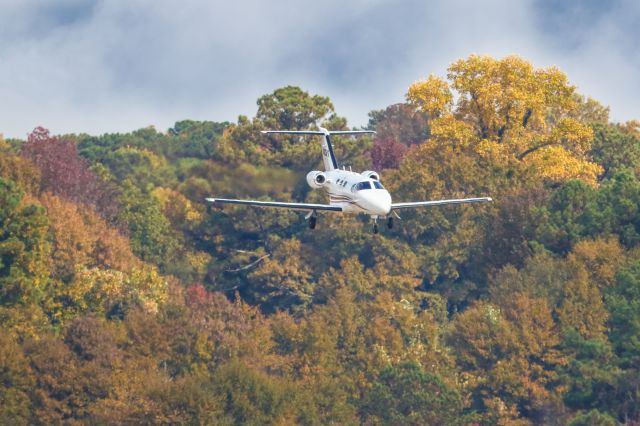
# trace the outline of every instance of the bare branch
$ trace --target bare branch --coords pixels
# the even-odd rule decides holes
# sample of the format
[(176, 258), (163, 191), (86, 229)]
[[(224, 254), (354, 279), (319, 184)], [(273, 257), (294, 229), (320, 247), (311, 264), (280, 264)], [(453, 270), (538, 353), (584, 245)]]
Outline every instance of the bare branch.
[(253, 262), (245, 266), (235, 269), (225, 271), (228, 272), (238, 272), (249, 269), (257, 264), (266, 258), (270, 256), (270, 254), (266, 254)]
[(547, 141), (547, 142), (537, 145), (526, 150), (522, 153), (517, 156), (517, 160), (521, 160), (528, 155), (544, 147), (551, 146), (549, 145), (553, 145), (557, 142), (555, 141)]

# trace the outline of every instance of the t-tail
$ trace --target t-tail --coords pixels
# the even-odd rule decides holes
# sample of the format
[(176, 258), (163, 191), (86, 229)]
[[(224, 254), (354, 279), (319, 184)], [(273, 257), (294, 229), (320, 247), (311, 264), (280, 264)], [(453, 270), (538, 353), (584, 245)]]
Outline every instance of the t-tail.
[(325, 171), (333, 170), (338, 168), (338, 164), (335, 156), (331, 139), (331, 135), (349, 135), (372, 134), (376, 131), (363, 130), (361, 131), (330, 131), (320, 126), (319, 131), (262, 131), (263, 134), (287, 134), (310, 135), (322, 135), (322, 155)]

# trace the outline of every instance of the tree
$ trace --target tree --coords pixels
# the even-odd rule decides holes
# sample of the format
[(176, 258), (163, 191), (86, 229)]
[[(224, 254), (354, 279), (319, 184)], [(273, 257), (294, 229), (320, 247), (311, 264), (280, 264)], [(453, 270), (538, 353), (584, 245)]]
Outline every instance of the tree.
[(595, 283), (589, 280), (589, 275), (584, 267), (574, 262), (570, 262), (572, 271), (571, 278), (566, 282), (564, 287), (560, 305), (558, 309), (558, 318), (560, 326), (564, 329), (574, 329), (583, 337), (589, 339), (604, 338), (604, 334), (607, 317), (607, 312), (604, 306), (602, 294)]
[(612, 346), (607, 339), (586, 339), (582, 337), (574, 330), (568, 330), (563, 337), (563, 350), (570, 356), (568, 364), (560, 369), (561, 379), (566, 389), (563, 396), (565, 404), (572, 409), (597, 409), (603, 412), (615, 412), (618, 398), (612, 396), (616, 394), (618, 383), (621, 377), (621, 371), (616, 365), (615, 355)]
[(174, 151), (179, 143), (172, 135), (170, 130), (169, 135), (158, 132), (153, 126), (149, 126), (124, 134), (107, 134), (97, 137), (86, 135), (81, 135), (77, 137), (78, 141), (78, 147), (80, 155), (88, 160), (93, 164), (104, 163), (112, 158), (114, 152), (120, 149), (134, 149), (135, 152), (151, 152), (156, 156), (162, 157), (168, 155)]
[(33, 409), (30, 397), (34, 384), (34, 377), (27, 360), (23, 353), (22, 349), (14, 337), (9, 334), (6, 330), (2, 329), (0, 332), (0, 423), (6, 424), (26, 425), (32, 423), (32, 415)]
[(166, 280), (158, 274), (156, 269), (148, 265), (144, 265), (125, 273), (115, 270), (95, 268), (78, 268), (73, 281), (59, 291), (59, 297), (63, 302), (64, 308), (76, 314), (85, 314), (92, 313), (104, 315), (111, 318), (122, 318), (128, 310), (137, 307), (151, 314), (157, 313), (159, 309), (167, 300), (168, 284)]
[(14, 182), (24, 191), (31, 194), (38, 194), (40, 190), (41, 178), (40, 170), (30, 161), (18, 155), (12, 153), (8, 150), (0, 148), (0, 177)]
[(407, 103), (397, 103), (389, 106), (383, 110), (373, 111), (369, 112), (369, 122), (367, 127), (376, 131), (376, 139), (389, 140), (408, 146), (424, 143), (429, 138), (428, 115), (420, 111), (416, 111), (415, 107)]
[(602, 186), (598, 193), (597, 204), (593, 210), (597, 209), (597, 222), (593, 225), (591, 234), (611, 232), (618, 235), (622, 244), (627, 247), (633, 247), (640, 243), (640, 180), (632, 173), (627, 170), (616, 174)]
[(600, 223), (598, 211), (601, 207), (596, 204), (598, 192), (593, 188), (581, 181), (575, 180), (566, 183), (552, 194), (546, 206), (540, 208), (537, 213), (539, 223), (535, 232), (535, 239), (551, 250), (558, 253), (567, 253), (579, 239), (591, 235), (594, 230), (604, 231)]
[(51, 136), (48, 130), (38, 126), (30, 135), (26, 143), (22, 146), (21, 155), (30, 160), (41, 170), (42, 180), (42, 189), (76, 202), (95, 206), (96, 210), (109, 221), (114, 221), (118, 211), (117, 192), (114, 186), (102, 180), (90, 170), (85, 160), (79, 157), (76, 144), (72, 140)]
[(192, 157), (204, 159), (212, 158), (217, 155), (217, 144), (219, 139), (223, 133), (225, 128), (229, 126), (229, 123), (225, 122), (183, 120), (175, 123), (173, 128), (169, 129), (168, 133), (173, 136), (177, 144), (172, 144), (171, 149), (167, 154), (170, 158), (183, 157)]
[(378, 171), (390, 168), (397, 168), (399, 165), (407, 150), (406, 146), (391, 139), (383, 139), (377, 137), (372, 149), (371, 154), (372, 162), (374, 170), (378, 170)]
[(593, 123), (594, 135), (593, 143), (588, 154), (595, 162), (602, 166), (603, 172), (601, 179), (608, 179), (613, 177), (616, 173), (626, 169), (631, 170), (636, 176), (640, 174), (640, 136), (625, 131), (619, 126), (605, 123)]
[(568, 424), (568, 426), (615, 426), (619, 423), (615, 419), (610, 416), (595, 409), (594, 409), (587, 412), (581, 413), (574, 417)]
[(313, 413), (302, 411), (304, 405), (299, 403), (300, 397), (282, 381), (250, 368), (237, 362), (231, 362), (221, 367), (214, 375), (211, 387), (213, 392), (225, 397), (224, 414), (234, 420), (233, 424), (294, 424), (306, 418), (312, 417)]
[(565, 283), (572, 279), (572, 274), (566, 263), (561, 259), (556, 258), (546, 251), (537, 251), (529, 258), (521, 269), (517, 269), (511, 265), (506, 266), (492, 276), (489, 280), (489, 297), (492, 302), (502, 307), (508, 307), (512, 302), (514, 294), (525, 294), (531, 297), (545, 299), (550, 307), (556, 308), (560, 303)]
[[(28, 339), (24, 345), (24, 352), (28, 359), (36, 380), (34, 392), (38, 403), (34, 408), (34, 416), (41, 422), (49, 424), (58, 424), (73, 418), (81, 417), (88, 404), (89, 397), (87, 392), (83, 391), (82, 387), (84, 383), (78, 370), (78, 363), (73, 354), (60, 338), (52, 335), (45, 335), (38, 339)], [(92, 377), (94, 386), (98, 384), (98, 377)]]
[(128, 181), (125, 184), (122, 200), (121, 218), (128, 226), (130, 234), (130, 241), (133, 252), (143, 260), (157, 265), (163, 270), (170, 267), (172, 255), (178, 245), (175, 234), (167, 218), (162, 214), (161, 207), (156, 199), (151, 194), (146, 194)]
[(370, 112), (368, 127), (376, 131), (376, 135), (371, 153), (374, 170), (381, 170), (389, 168), (397, 168), (408, 147), (425, 142), (429, 138), (428, 115), (405, 103), (391, 105), (383, 110)]
[(287, 86), (282, 88), (277, 89), (271, 94), (264, 95), (257, 100), (258, 110), (256, 114), (256, 119), (260, 121), (266, 128), (288, 130), (307, 130), (312, 126), (316, 126), (334, 113), (334, 108), (329, 98), (316, 95), (311, 96), (298, 87), (292, 86)]
[(589, 280), (601, 290), (604, 291), (615, 284), (618, 271), (621, 266), (627, 262), (627, 255), (616, 237), (612, 236), (607, 238), (591, 240), (583, 240), (577, 243), (567, 257), (569, 263), (575, 263), (583, 265), (586, 271), (589, 275)]
[(173, 230), (177, 234), (176, 238), (180, 239), (179, 252), (174, 254), (172, 266), (166, 271), (189, 283), (201, 282), (207, 274), (212, 258), (206, 250), (198, 249), (193, 249), (202, 238), (202, 229), (206, 228), (205, 221), (204, 207), (201, 203), (193, 202), (178, 191), (167, 188), (159, 187), (152, 192), (152, 196), (158, 201), (164, 215), (169, 221)]
[(305, 264), (300, 252), (302, 247), (298, 240), (284, 240), (274, 251), (271, 255), (265, 254), (258, 267), (248, 275), (251, 289), (243, 290), (247, 299), (261, 304), (265, 311), (272, 311), (282, 309), (290, 309), (303, 308), (310, 305), (313, 293), (313, 283), (310, 268)]
[[(251, 120), (245, 116), (240, 116), (237, 125), (227, 128), (219, 143), (219, 151), (222, 159), (236, 164), (243, 161), (262, 166), (275, 164), (305, 172), (316, 167), (320, 162), (320, 148), (317, 138), (280, 135), (260, 135), (260, 130), (313, 130), (320, 126), (333, 130), (341, 130), (346, 128), (346, 119), (336, 115), (332, 104), (329, 98), (310, 94), (293, 85), (275, 90), (273, 93), (262, 96), (258, 101), (258, 111), (255, 118)], [(365, 153), (371, 142), (370, 138), (344, 138), (335, 137), (334, 149), (337, 157), (355, 167), (362, 167), (366, 162)]]
[(470, 419), (463, 415), (463, 402), (461, 396), (456, 390), (449, 387), (437, 376), (426, 372), (415, 363), (401, 363), (395, 366), (389, 366), (382, 370), (365, 399), (361, 409), (362, 415), (365, 419), (373, 419), (384, 424), (423, 425), (439, 425), (468, 424)]
[(640, 263), (634, 262), (632, 265), (621, 270), (617, 276), (617, 284), (608, 290), (606, 302), (612, 316), (609, 323), (612, 327), (610, 335), (612, 342), (617, 345), (618, 353), (622, 355), (626, 358), (633, 357), (628, 365), (635, 365), (635, 360), (640, 359), (640, 346), (638, 340), (638, 336), (640, 332), (637, 328), (640, 324), (633, 318), (638, 317), (639, 312), (636, 308), (640, 300)]
[[(511, 56), (498, 60), (490, 57), (473, 55), (468, 58), (456, 61), (449, 67), (447, 77), (449, 82), (432, 75), (428, 79), (413, 84), (406, 95), (410, 103), (431, 116), (431, 139), (444, 144), (456, 144), (471, 150), (481, 157), (492, 157), (501, 160), (505, 166), (512, 164), (520, 168), (534, 168), (539, 176), (554, 183), (577, 177), (593, 183), (601, 170), (599, 166), (588, 161), (585, 155), (589, 149), (592, 136), (591, 128), (570, 116), (577, 107), (574, 97), (574, 87), (569, 84), (565, 75), (556, 68), (536, 69), (522, 58)], [(459, 95), (454, 107), (452, 89)]]
[(565, 362), (558, 350), (560, 338), (549, 308), (545, 300), (532, 298), (524, 294), (515, 294), (511, 305), (504, 309), (482, 302), (478, 302), (455, 318), (449, 336), (449, 342), (456, 353), (458, 365), (463, 369), (465, 378), (474, 397), (474, 408), (487, 412), (489, 422), (525, 422), (524, 418), (544, 424), (550, 412), (557, 411), (561, 401), (557, 392), (557, 367)]
[(610, 108), (604, 106), (594, 99), (590, 97), (587, 97), (574, 93), (573, 97), (577, 104), (577, 109), (572, 113), (573, 117), (583, 123), (592, 125), (597, 124), (607, 124), (609, 121)]
[(50, 253), (50, 247), (47, 235), (47, 219), (41, 207), (24, 200), (24, 193), (18, 189), (14, 183), (0, 178), (0, 323), (8, 329), (13, 329), (22, 333), (32, 333), (35, 327), (42, 326), (44, 322), (40, 305), (46, 303), (49, 278), (48, 258)]
[(77, 204), (46, 192), (40, 199), (47, 212), (53, 245), (51, 254), (53, 274), (57, 278), (68, 283), (72, 278), (77, 268), (101, 266), (127, 272), (141, 262), (134, 256), (129, 245), (129, 241), (116, 230), (112, 228), (89, 206), (81, 207)]
[(230, 360), (240, 360), (247, 365), (261, 369), (275, 368), (274, 359), (270, 354), (273, 344), (271, 340), (271, 332), (267, 320), (257, 307), (252, 307), (243, 302), (237, 297), (236, 302), (230, 302), (221, 292), (209, 292), (199, 285), (188, 288), (185, 302), (188, 309), (184, 314), (184, 324), (167, 319), (164, 326), (177, 336), (171, 341), (174, 358), (169, 361), (170, 369), (172, 364), (181, 372), (186, 371), (196, 373), (214, 371), (217, 366)]
[(112, 175), (112, 179), (117, 182), (122, 182), (128, 180), (144, 191), (149, 191), (156, 187), (173, 181), (172, 172), (168, 165), (165, 157), (157, 154), (149, 149), (126, 146), (123, 146), (112, 152), (101, 161), (109, 170)]
[(490, 217), (484, 222), (484, 240), (481, 252), (473, 266), (479, 270), (489, 270), (493, 268), (502, 268), (508, 264), (521, 268), (529, 257), (535, 253), (530, 241), (535, 240), (535, 233), (539, 220), (538, 208), (547, 203), (549, 195), (548, 191), (539, 189), (525, 189), (501, 197), (494, 210), (485, 211), (485, 215)]

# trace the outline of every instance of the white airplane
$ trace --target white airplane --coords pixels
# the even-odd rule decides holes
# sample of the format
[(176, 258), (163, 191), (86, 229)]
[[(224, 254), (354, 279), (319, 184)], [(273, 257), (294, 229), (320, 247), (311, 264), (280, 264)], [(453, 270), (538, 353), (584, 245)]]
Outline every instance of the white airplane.
[(392, 203), (391, 196), (381, 183), (379, 173), (372, 171), (366, 171), (359, 173), (339, 168), (334, 154), (331, 139), (331, 135), (357, 135), (371, 133), (375, 131), (329, 131), (320, 126), (319, 131), (261, 131), (265, 134), (322, 135), (322, 155), (325, 171), (310, 171), (305, 178), (312, 189), (323, 189), (330, 197), (330, 204), (318, 204), (214, 198), (206, 198), (207, 202), (223, 204), (240, 204), (264, 207), (270, 207), (309, 211), (305, 218), (309, 223), (309, 228), (314, 229), (316, 225), (318, 211), (327, 211), (351, 213), (355, 214), (362, 213), (370, 215), (373, 220), (373, 232), (378, 233), (377, 219), (381, 217), (387, 219), (387, 226), (390, 230), (393, 226), (393, 216), (400, 218), (396, 211), (402, 209), (453, 204), (488, 202), (493, 200), (488, 197), (440, 200), (396, 203)]

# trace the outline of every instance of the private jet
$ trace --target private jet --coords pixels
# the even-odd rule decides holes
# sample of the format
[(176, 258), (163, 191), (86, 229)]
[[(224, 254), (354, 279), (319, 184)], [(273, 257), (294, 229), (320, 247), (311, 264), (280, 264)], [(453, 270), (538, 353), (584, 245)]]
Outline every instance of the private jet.
[(358, 135), (376, 133), (368, 130), (354, 131), (330, 131), (321, 127), (316, 131), (262, 131), (263, 134), (310, 135), (317, 135), (322, 136), (321, 152), (324, 165), (324, 171), (312, 171), (307, 174), (306, 179), (309, 186), (313, 189), (322, 189), (329, 195), (329, 204), (322, 204), (214, 198), (206, 198), (206, 201), (216, 204), (236, 204), (307, 211), (306, 218), (310, 229), (315, 229), (319, 211), (339, 212), (353, 214), (365, 213), (373, 219), (373, 232), (378, 233), (378, 218), (386, 219), (387, 228), (392, 229), (394, 222), (394, 217), (400, 219), (397, 210), (455, 204), (489, 202), (493, 200), (489, 197), (454, 199), (393, 203), (390, 195), (380, 181), (380, 174), (370, 170), (359, 173), (354, 172), (346, 167), (339, 168), (334, 154), (331, 137), (335, 135)]

